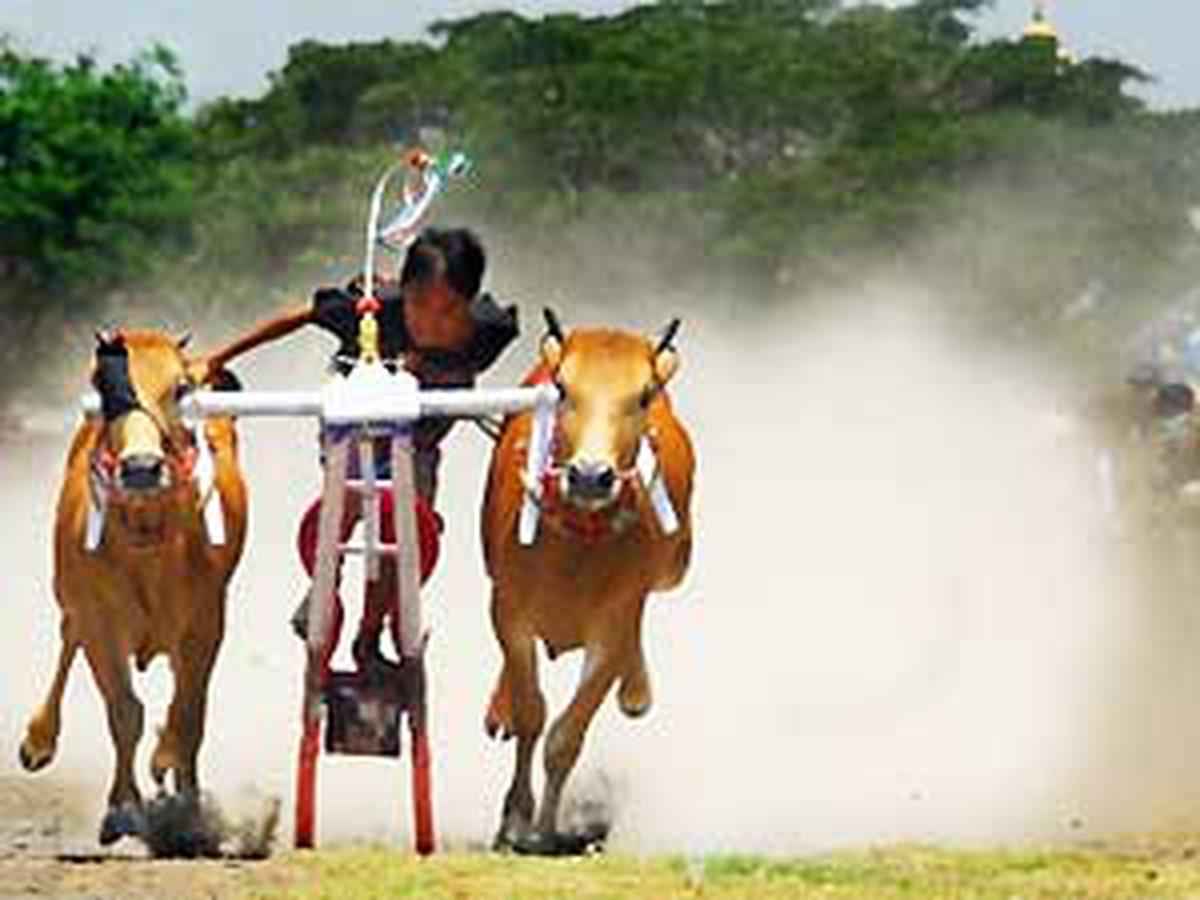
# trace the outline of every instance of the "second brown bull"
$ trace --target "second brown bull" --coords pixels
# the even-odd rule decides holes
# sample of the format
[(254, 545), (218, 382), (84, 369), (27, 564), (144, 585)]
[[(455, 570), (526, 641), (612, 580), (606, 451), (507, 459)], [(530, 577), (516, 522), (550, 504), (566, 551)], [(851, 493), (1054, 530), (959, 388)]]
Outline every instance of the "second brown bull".
[[(558, 818), (563, 788), (581, 750), (591, 720), (615, 684), (620, 709), (629, 716), (645, 715), (651, 704), (651, 686), (642, 647), (642, 618), (648, 594), (678, 585), (688, 569), (692, 543), (690, 512), (694, 459), (690, 438), (672, 407), (665, 388), (679, 366), (673, 342), (677, 321), (659, 341), (618, 330), (578, 330), (565, 335), (548, 310), (549, 331), (542, 343), (541, 362), (528, 381), (553, 383), (561, 393), (547, 475), (541, 485), (526, 484), (523, 474), (530, 445), (533, 413), (507, 420), (492, 459), (482, 516), (485, 563), (493, 583), (492, 618), (504, 662), (487, 715), (488, 732), (516, 738), (515, 769), (505, 800), (497, 845), (527, 852), (556, 853), (582, 849), (579, 838), (560, 833)], [(546, 723), (546, 704), (538, 682), (536, 643), (542, 641), (551, 658), (571, 649), (585, 651), (582, 678), (570, 702), (550, 726), (544, 745), (545, 788), (536, 809), (532, 781), (533, 753)], [(519, 539), (521, 507), (534, 499), (540, 508), (539, 534), (528, 546)], [(639, 456), (655, 461), (650, 469), (638, 465)]]

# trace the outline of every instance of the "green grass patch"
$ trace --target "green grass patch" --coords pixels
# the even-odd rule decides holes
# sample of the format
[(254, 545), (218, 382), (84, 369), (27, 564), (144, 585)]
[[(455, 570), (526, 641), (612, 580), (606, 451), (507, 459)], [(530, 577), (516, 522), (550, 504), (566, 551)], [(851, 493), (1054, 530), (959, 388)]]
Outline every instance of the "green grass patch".
[(610, 855), (569, 859), (539, 859), (454, 852), (423, 860), (401, 852), (382, 849), (347, 849), (304, 854), (288, 854), (269, 864), (287, 875), (244, 895), (259, 900), (319, 900), (373, 900), (379, 898), (446, 898), (450, 900), (522, 900), (526, 898), (763, 898), (848, 898), (852, 900), (889, 900), (893, 898), (981, 898), (1001, 900), (1063, 900), (1067, 898), (1200, 898), (1200, 865), (1188, 845), (1187, 853), (1173, 845), (1147, 853), (1097, 849), (1058, 851), (967, 852), (908, 847), (799, 859), (740, 856), (719, 856), (694, 859)]

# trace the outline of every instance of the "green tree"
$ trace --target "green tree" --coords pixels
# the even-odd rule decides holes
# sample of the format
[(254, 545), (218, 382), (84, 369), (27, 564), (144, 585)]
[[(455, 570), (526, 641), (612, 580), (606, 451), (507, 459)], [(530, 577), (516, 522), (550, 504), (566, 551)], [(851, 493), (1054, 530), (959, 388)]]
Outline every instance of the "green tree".
[(107, 290), (185, 245), (193, 206), (190, 127), (181, 111), (185, 97), (181, 76), (172, 54), (160, 48), (104, 71), (86, 56), (63, 66), (4, 46), (0, 51), (0, 401), (17, 378), (28, 379), (36, 359), (27, 352), (39, 334), (53, 332), (62, 322), (95, 313)]
[(11, 279), (24, 289), (71, 293), (86, 284), (91, 291), (144, 264), (148, 253), (186, 235), (191, 199), (191, 132), (181, 110), (185, 97), (181, 76), (171, 53), (160, 48), (105, 71), (86, 56), (64, 66), (6, 49), (0, 52), (0, 217), (0, 258)]

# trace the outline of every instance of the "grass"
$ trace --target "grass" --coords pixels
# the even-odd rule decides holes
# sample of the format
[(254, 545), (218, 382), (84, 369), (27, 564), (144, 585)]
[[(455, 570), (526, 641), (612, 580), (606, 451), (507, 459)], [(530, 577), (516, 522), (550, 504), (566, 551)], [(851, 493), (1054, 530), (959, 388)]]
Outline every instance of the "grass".
[(377, 898), (446, 898), (450, 900), (521, 900), (525, 898), (751, 898), (766, 900), (807, 897), (882, 900), (893, 898), (993, 898), (1000, 900), (1062, 900), (1066, 898), (1200, 898), (1200, 860), (1194, 857), (1198, 841), (1180, 838), (1149, 845), (1058, 851), (965, 852), (909, 847), (791, 860), (729, 855), (698, 859), (601, 856), (570, 859), (537, 859), (454, 853), (423, 860), (387, 849), (347, 849), (308, 854), (286, 854), (269, 864), (279, 876), (254, 887), (241, 896), (258, 900), (334, 900), (371, 900)]

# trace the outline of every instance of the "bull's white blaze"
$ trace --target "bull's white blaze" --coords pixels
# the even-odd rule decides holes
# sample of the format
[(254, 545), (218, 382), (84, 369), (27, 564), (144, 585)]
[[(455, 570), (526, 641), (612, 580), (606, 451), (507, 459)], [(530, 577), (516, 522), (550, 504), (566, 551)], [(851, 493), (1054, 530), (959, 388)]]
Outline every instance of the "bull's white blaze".
[(135, 409), (129, 413), (125, 420), (120, 426), (122, 440), (118, 458), (125, 460), (135, 456), (151, 456), (161, 458), (165, 455), (162, 446), (162, 436), (156, 423), (146, 412)]
[(579, 464), (595, 464), (606, 463), (616, 469), (617, 465), (615, 450), (615, 430), (606, 416), (594, 415), (588, 419), (581, 430), (575, 451), (568, 461), (568, 465)]

